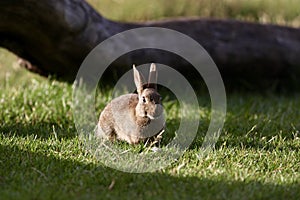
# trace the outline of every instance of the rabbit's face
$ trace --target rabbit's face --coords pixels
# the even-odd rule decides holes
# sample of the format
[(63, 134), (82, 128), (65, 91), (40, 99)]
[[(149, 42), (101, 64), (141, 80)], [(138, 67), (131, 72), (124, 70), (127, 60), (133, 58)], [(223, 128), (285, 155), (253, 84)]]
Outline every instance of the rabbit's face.
[(154, 89), (150, 88), (146, 88), (148, 89), (144, 89), (142, 93), (139, 96), (139, 101), (136, 108), (136, 112), (138, 116), (143, 117), (147, 117), (151, 119), (154, 119), (162, 115), (163, 109), (161, 102), (161, 97), (159, 93)]

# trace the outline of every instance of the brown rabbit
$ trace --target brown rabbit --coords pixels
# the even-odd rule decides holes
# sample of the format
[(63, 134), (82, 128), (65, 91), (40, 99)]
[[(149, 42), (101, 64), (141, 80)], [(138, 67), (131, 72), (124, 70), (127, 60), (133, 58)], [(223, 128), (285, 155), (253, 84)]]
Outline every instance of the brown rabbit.
[(131, 144), (136, 144), (159, 133), (164, 129), (165, 121), (160, 95), (157, 91), (157, 75), (156, 64), (151, 63), (148, 82), (146, 85), (142, 75), (133, 65), (134, 81), (137, 88), (137, 94), (125, 94), (114, 99), (105, 107), (100, 116), (98, 125), (96, 135), (102, 138), (123, 140)]

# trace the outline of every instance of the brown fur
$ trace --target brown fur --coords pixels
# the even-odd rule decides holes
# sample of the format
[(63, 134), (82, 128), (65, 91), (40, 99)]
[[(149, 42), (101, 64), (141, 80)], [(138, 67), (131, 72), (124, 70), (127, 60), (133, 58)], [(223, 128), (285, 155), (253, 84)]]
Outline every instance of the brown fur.
[[(165, 122), (162, 105), (161, 104), (161, 97), (156, 90), (156, 86), (152, 88), (144, 88), (144, 77), (134, 68), (134, 80), (137, 88), (138, 94), (129, 94), (123, 95), (114, 99), (105, 107), (100, 116), (98, 126), (97, 135), (103, 138), (112, 139), (116, 138), (117, 139), (126, 141), (131, 144), (136, 144), (159, 133), (164, 128)], [(152, 86), (157, 79), (157, 75), (156, 66), (152, 64), (150, 70), (149, 80), (152, 82)]]

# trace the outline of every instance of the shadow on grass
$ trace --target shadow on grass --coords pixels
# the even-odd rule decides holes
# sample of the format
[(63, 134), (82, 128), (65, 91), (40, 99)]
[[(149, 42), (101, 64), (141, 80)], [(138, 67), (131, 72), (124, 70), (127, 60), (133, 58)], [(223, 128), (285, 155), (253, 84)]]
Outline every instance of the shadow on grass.
[(48, 152), (40, 153), (20, 149), (14, 146), (2, 146), (0, 148), (0, 192), (3, 199), (57, 199), (203, 199), (299, 199), (298, 185), (276, 185), (264, 183), (257, 181), (229, 181), (219, 176), (211, 179), (192, 177), (179, 175), (175, 173), (171, 175), (160, 172), (143, 174), (129, 174), (120, 172), (93, 164), (87, 164), (69, 159), (59, 158), (55, 156), (46, 154)]
[[(0, 126), (0, 133), (8, 134), (12, 135), (23, 136), (21, 137), (32, 135), (36, 137), (37, 138), (43, 139), (47, 139), (51, 137), (54, 137), (58, 139), (65, 138), (71, 138), (75, 137), (77, 133), (74, 124), (70, 124), (68, 121), (67, 123), (61, 122), (54, 123), (48, 122), (35, 122), (31, 123), (15, 123), (7, 124)], [(67, 125), (62, 125), (60, 124), (65, 124)]]

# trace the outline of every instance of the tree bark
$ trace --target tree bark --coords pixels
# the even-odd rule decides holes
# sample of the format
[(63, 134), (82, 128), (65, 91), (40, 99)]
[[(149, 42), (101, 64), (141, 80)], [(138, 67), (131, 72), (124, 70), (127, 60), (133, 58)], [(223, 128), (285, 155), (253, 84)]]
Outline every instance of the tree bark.
[[(205, 48), (214, 60), (225, 79), (246, 79), (250, 80), (265, 79), (276, 79), (300, 74), (300, 29), (271, 25), (266, 25), (230, 20), (200, 19), (176, 19), (165, 21), (137, 23), (124, 23), (112, 21), (103, 17), (98, 13), (84, 0), (1, 0), (0, 5), (0, 46), (6, 48), (25, 60), (22, 64), (30, 70), (45, 76), (50, 74), (66, 80), (73, 80), (84, 58), (97, 44), (115, 34), (132, 28), (148, 26), (163, 27), (179, 31), (193, 38)], [(116, 70), (132, 67), (132, 63), (140, 64), (149, 61), (145, 56), (138, 56), (141, 52), (136, 55), (130, 54), (120, 58), (114, 64)], [(158, 61), (171, 66), (173, 65), (187, 73), (186, 62), (179, 63), (172, 54), (164, 54), (162, 59), (161, 52), (153, 52), (153, 58), (158, 58)]]

